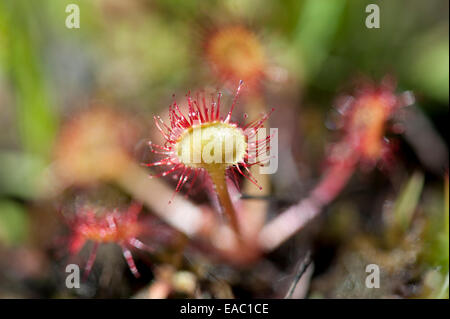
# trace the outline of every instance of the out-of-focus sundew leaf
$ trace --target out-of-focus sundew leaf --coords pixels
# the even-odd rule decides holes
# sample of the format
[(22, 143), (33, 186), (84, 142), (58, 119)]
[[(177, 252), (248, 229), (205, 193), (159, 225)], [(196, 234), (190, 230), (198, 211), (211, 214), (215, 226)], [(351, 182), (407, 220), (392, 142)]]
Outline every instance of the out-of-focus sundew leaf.
[(304, 70), (307, 80), (314, 76), (315, 73), (327, 55), (330, 48), (333, 37), (336, 33), (343, 13), (346, 5), (346, 1), (323, 0), (307, 0), (300, 9), (301, 11), (294, 35), (294, 44), (300, 53)]
[(22, 244), (26, 241), (29, 230), (29, 221), (28, 216), (24, 208), (20, 205), (14, 202), (6, 200), (2, 200), (0, 203), (0, 242), (8, 246), (13, 245), (17, 245)]
[(7, 71), (12, 81), (15, 95), (15, 101), (19, 131), (24, 149), (28, 152), (43, 155), (48, 155), (57, 125), (56, 115), (54, 115), (50, 96), (43, 72), (39, 56), (41, 45), (38, 30), (43, 27), (39, 20), (39, 3), (20, 0), (9, 0), (0, 2), (1, 37), (3, 37), (6, 44), (7, 50), (5, 61), (8, 68)]
[(414, 213), (416, 209), (422, 190), (424, 182), (424, 175), (420, 172), (415, 172), (408, 181), (402, 190), (394, 205), (394, 226), (401, 230), (402, 232), (406, 231), (409, 227)]
[(25, 199), (31, 199), (35, 197), (38, 185), (38, 181), (45, 167), (45, 162), (41, 157), (35, 156), (28, 153), (14, 152), (0, 152), (0, 195), (7, 195)]

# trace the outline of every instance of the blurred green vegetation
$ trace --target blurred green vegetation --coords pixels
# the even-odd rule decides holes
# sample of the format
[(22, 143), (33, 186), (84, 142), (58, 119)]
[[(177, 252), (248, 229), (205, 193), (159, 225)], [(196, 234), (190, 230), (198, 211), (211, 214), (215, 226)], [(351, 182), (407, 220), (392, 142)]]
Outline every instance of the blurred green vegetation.
[(393, 213), (394, 217), (393, 225), (397, 228), (403, 232), (407, 231), (410, 227), (413, 215), (419, 202), (423, 187), (424, 182), (424, 178), (423, 174), (416, 172), (411, 177), (396, 200)]
[(449, 212), (449, 184), (447, 175), (443, 189), (443, 195), (440, 200), (431, 201), (430, 203), (428, 224), (425, 236), (426, 247), (423, 251), (425, 266), (430, 266), (433, 268), (429, 271), (425, 281), (426, 285), (430, 286), (429, 296), (436, 298), (449, 298)]
[(40, 53), (44, 33), (39, 32), (39, 18), (36, 14), (39, 10), (38, 2), (31, 4), (26, 1), (2, 2), (0, 9), (1, 36), (4, 40), (2, 42), (6, 53), (3, 57), (7, 73), (10, 77), (14, 92), (16, 116), (18, 131), (24, 151), (37, 154), (48, 155), (57, 126), (57, 116), (53, 111), (57, 111), (52, 104), (47, 82), (46, 75), (43, 70), (43, 61)]
[(29, 218), (25, 209), (20, 205), (11, 201), (5, 200), (0, 200), (0, 242), (9, 246), (13, 245), (17, 246), (25, 243), (28, 237), (29, 233)]
[[(441, 119), (448, 116), (449, 76), (448, 2), (439, 0), (380, 0), (381, 29), (368, 29), (364, 26), (366, 5), (375, 1), (297, 0), (270, 1), (244, 0), (205, 1), (197, 0), (129, 0), (125, 1), (53, 0), (32, 1), (22, 0), (1, 0), (0, 5), (0, 115), (3, 132), (0, 136), (0, 245), (16, 245), (26, 243), (30, 227), (30, 213), (27, 204), (35, 199), (39, 188), (38, 181), (50, 166), (53, 144), (63, 119), (92, 100), (105, 101), (127, 110), (142, 112), (150, 116), (170, 104), (171, 94), (208, 86), (221, 86), (209, 70), (202, 55), (202, 42), (207, 31), (213, 24), (242, 23), (254, 30), (267, 50), (269, 62), (286, 70), (295, 79), (294, 88), (303, 98), (301, 106), (307, 115), (309, 108), (318, 108), (324, 119), (332, 107), (333, 98), (354, 79), (361, 75), (379, 79), (389, 73), (397, 79), (400, 91), (406, 89), (414, 92), (426, 114), (432, 121), (447, 143), (447, 123)], [(407, 233), (425, 192), (429, 201), (423, 210), (426, 225), (424, 253), (421, 260), (422, 267), (436, 269), (440, 277), (430, 276), (432, 291), (428, 296), (448, 298), (449, 238), (448, 178), (443, 200), (435, 176), (428, 178), (428, 172), (412, 174), (398, 195), (393, 212), (396, 236)], [(70, 3), (79, 4), (81, 12), (81, 29), (65, 28), (65, 6)]]

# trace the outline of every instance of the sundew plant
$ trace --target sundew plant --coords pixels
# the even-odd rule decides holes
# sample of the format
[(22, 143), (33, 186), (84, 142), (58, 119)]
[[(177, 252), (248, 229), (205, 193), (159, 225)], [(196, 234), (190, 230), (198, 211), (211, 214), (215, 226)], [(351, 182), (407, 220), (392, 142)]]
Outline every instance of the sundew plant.
[(0, 298), (137, 298), (141, 299), (288, 298), (402, 298), (448, 299), (449, 295), (449, 223), (447, 118), (449, 97), (448, 2), (437, 0), (349, 1), (345, 0), (227, 1), (104, 0), (52, 1), (1, 0), (0, 5), (0, 179)]

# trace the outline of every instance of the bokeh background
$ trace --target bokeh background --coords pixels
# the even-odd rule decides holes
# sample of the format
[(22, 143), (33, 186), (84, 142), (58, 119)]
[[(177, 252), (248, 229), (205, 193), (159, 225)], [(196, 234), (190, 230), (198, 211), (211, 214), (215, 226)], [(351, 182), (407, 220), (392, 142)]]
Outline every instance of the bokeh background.
[[(283, 297), (293, 280), (298, 259), (308, 247), (314, 247), (314, 266), (300, 282), (304, 291), (297, 296), (318, 298), (389, 297), (448, 298), (448, 130), (449, 72), (448, 1), (395, 0), (383, 1), (288, 0), (280, 1), (233, 0), (215, 1), (185, 0), (39, 0), (1, 0), (0, 8), (0, 298), (140, 297), (157, 278), (172, 278), (174, 288), (169, 297)], [(334, 138), (335, 100), (340, 94), (350, 92), (361, 79), (372, 79), (376, 83), (387, 75), (397, 80), (397, 92), (411, 91), (416, 97), (404, 135), (398, 136), (397, 165), (395, 171), (387, 173), (377, 170), (356, 173), (343, 192), (312, 224), (281, 247), (248, 269), (211, 262), (206, 254), (189, 251), (163, 251), (156, 260), (140, 253), (135, 257), (142, 274), (140, 280), (132, 277), (117, 247), (110, 245), (100, 250), (92, 275), (82, 289), (70, 290), (64, 284), (67, 259), (67, 227), (60, 215), (61, 207), (68, 211), (80, 202), (91, 201), (113, 207), (133, 201), (133, 192), (109, 181), (121, 168), (122, 153), (115, 148), (116, 139), (123, 140), (129, 155), (137, 164), (149, 158), (145, 142), (157, 136), (152, 116), (165, 113), (174, 93), (181, 100), (188, 90), (219, 89), (229, 98), (235, 90), (212, 71), (204, 53), (204, 47), (211, 30), (228, 25), (241, 25), (255, 34), (267, 60), (267, 76), (261, 79), (259, 103), (263, 109), (276, 108), (269, 126), (279, 128), (280, 159), (278, 172), (270, 177), (270, 190), (265, 198), (269, 204), (269, 218), (304, 197), (320, 177), (326, 147)], [(381, 288), (368, 290), (364, 285), (364, 266), (369, 260), (387, 270)], [(65, 8), (70, 2), (80, 5), (81, 29), (67, 29)], [(365, 28), (366, 6), (373, 2), (380, 6), (381, 28)], [(78, 148), (84, 133), (88, 137), (99, 135), (109, 147), (102, 151)], [(391, 214), (406, 218), (408, 226), (392, 239), (388, 234), (399, 233)], [(55, 166), (65, 172), (65, 180), (58, 180), (53, 173)], [(95, 186), (75, 185), (77, 180), (95, 182)], [(206, 201), (201, 192), (193, 197), (198, 204)], [(146, 208), (142, 215), (152, 217), (152, 209)], [(81, 264), (88, 254), (83, 250)], [(80, 116), (82, 124), (72, 122)], [(102, 111), (89, 113), (94, 108)]]

